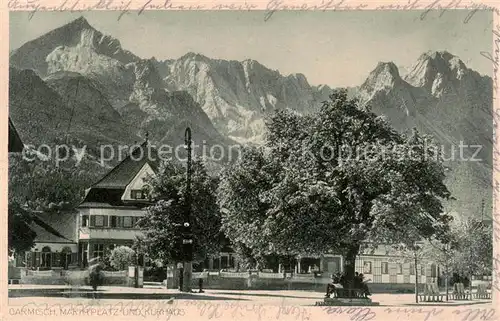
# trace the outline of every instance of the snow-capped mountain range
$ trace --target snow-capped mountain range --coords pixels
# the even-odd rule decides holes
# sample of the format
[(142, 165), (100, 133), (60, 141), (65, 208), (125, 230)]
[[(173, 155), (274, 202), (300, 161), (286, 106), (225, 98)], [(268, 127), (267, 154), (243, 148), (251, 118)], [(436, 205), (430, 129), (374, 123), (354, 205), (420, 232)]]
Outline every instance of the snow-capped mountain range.
[[(304, 114), (316, 111), (332, 91), (327, 85), (311, 85), (303, 74), (283, 75), (253, 60), (233, 61), (214, 59), (195, 53), (187, 53), (180, 58), (161, 61), (154, 58), (143, 59), (122, 48), (118, 40), (95, 29), (82, 17), (12, 50), (10, 56), (10, 115), (26, 143), (38, 143), (64, 134), (94, 144), (114, 142), (129, 143), (141, 139), (147, 131), (154, 142), (182, 143), (183, 128), (188, 125), (192, 126), (195, 141), (205, 140), (207, 144), (260, 143), (266, 130), (264, 123), (266, 115), (275, 110), (285, 108)], [(380, 62), (359, 87), (349, 89), (349, 93), (359, 97), (363, 104), (369, 104), (376, 113), (385, 115), (398, 130), (404, 131), (415, 127), (436, 137), (437, 141), (449, 147), (460, 143), (483, 146), (479, 156), (484, 162), (464, 162), (452, 164), (453, 172), (449, 179), (450, 188), (468, 212), (477, 211), (482, 198), (491, 199), (492, 126), (492, 80), (470, 69), (457, 57), (447, 52), (429, 52), (421, 55), (404, 77), (393, 62)]]

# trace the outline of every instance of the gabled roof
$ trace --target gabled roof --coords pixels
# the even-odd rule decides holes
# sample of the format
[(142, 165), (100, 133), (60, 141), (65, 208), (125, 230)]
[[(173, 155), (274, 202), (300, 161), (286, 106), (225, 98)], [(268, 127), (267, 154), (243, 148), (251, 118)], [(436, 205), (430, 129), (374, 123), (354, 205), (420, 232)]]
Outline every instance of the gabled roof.
[[(92, 186), (92, 188), (105, 189), (125, 189), (126, 187), (143, 167), (147, 162), (155, 172), (159, 168), (160, 161), (156, 150), (149, 146), (147, 140), (143, 144), (138, 147), (129, 155), (109, 172), (105, 176)], [(152, 155), (150, 158), (148, 154)]]
[(55, 235), (40, 225), (34, 222), (30, 225), (30, 229), (34, 231), (36, 234), (35, 242), (40, 243), (76, 243), (75, 236), (75, 227), (77, 223), (77, 219), (75, 213), (71, 212), (56, 212), (52, 213), (44, 212), (38, 212), (37, 215), (44, 223), (49, 225), (59, 233), (62, 237)]
[(8, 148), (8, 152), (17, 152), (19, 153), (23, 151), (24, 145), (14, 125), (9, 116), (9, 125)]
[(87, 190), (85, 198), (81, 205), (92, 203), (98, 203), (107, 204), (115, 206), (124, 206), (123, 201), (121, 199), (126, 187), (129, 185), (146, 163), (156, 172), (160, 165), (160, 160), (157, 151), (146, 141), (138, 147), (129, 155), (89, 189)]

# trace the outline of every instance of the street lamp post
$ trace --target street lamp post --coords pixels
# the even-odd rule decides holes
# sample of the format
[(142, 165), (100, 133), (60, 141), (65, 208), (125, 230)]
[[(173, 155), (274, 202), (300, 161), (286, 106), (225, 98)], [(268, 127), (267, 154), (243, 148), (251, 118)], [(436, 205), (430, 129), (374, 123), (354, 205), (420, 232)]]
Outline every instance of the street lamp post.
[(418, 256), (418, 252), (420, 249), (419, 243), (415, 242), (413, 244), (414, 259), (415, 279), (415, 301), (418, 305), (419, 301), (419, 284), (418, 271), (419, 273), (418, 264), (419, 263)]
[(191, 162), (192, 150), (191, 146), (192, 142), (191, 137), (191, 130), (188, 126), (185, 131), (185, 146), (187, 150), (187, 160), (186, 183), (186, 194), (185, 198), (186, 204), (186, 210), (183, 228), (182, 243), (184, 260), (183, 277), (182, 292), (191, 292), (192, 290), (191, 286), (192, 272), (192, 246), (193, 238), (192, 240), (191, 213)]
[(444, 246), (445, 260), (445, 285), (446, 297), (446, 301), (449, 301), (449, 267), (450, 251), (450, 247), (448, 243), (447, 242)]
[(415, 277), (415, 301), (418, 305), (419, 302), (418, 297), (419, 293), (418, 284), (418, 262), (417, 253), (415, 249), (414, 255), (414, 259)]

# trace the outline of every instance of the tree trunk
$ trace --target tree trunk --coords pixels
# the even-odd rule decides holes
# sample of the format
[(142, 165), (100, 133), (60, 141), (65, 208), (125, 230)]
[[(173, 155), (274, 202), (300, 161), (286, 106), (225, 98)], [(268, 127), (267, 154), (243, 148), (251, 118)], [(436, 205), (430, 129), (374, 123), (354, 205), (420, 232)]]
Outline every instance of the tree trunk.
[(449, 284), (448, 275), (448, 265), (446, 262), (445, 270), (446, 268), (445, 273), (445, 285), (446, 297), (446, 301), (449, 301), (449, 293), (448, 282)]
[(180, 284), (179, 283), (179, 278), (177, 266), (177, 265), (176, 261), (173, 265), (172, 272), (173, 277), (172, 284), (172, 288), (175, 289), (179, 288)]
[(189, 262), (185, 262), (184, 265), (183, 274), (184, 272), (183, 278), (182, 292), (192, 292), (192, 286), (191, 282), (192, 278), (192, 263), (191, 261)]
[(346, 288), (350, 290), (354, 287), (355, 265), (356, 258), (359, 252), (360, 247), (360, 243), (352, 243), (348, 248), (344, 258), (344, 269), (346, 284)]
[(472, 299), (472, 273), (469, 273), (469, 294), (471, 301)]

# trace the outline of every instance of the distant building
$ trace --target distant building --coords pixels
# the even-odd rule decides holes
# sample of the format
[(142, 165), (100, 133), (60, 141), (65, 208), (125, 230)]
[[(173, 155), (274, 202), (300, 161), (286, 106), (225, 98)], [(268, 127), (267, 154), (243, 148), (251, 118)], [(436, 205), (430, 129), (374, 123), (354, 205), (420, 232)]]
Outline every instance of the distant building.
[[(359, 254), (355, 262), (355, 271), (363, 274), (365, 280), (371, 280), (370, 283), (399, 284), (411, 284), (415, 282), (415, 264), (402, 257), (398, 257), (393, 248), (389, 245), (381, 245), (372, 250), (366, 250)], [(312, 273), (312, 267), (317, 266), (322, 273), (333, 274), (343, 271), (344, 258), (340, 255), (332, 254), (324, 254), (316, 256), (307, 256), (297, 257), (293, 268), (293, 272), (298, 273)], [(417, 268), (419, 283), (435, 283), (440, 274), (440, 270), (438, 266), (431, 262), (417, 262)]]

